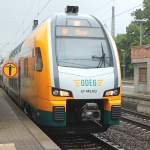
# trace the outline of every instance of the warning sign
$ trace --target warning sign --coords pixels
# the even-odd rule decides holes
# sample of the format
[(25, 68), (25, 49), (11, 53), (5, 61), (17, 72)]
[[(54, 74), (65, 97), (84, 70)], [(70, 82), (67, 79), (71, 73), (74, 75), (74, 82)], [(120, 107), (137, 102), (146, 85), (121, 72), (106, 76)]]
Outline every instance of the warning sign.
[(13, 63), (8, 63), (3, 66), (3, 71), (4, 75), (10, 78), (12, 78), (16, 75), (17, 71), (17, 66)]

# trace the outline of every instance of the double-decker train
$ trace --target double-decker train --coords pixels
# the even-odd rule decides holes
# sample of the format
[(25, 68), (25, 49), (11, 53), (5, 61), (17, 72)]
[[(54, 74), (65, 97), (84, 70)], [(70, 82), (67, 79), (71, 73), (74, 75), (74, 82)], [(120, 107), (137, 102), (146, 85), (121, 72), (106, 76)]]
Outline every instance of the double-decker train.
[(54, 18), (46, 20), (40, 25), (18, 46), (10, 54), (6, 61), (7, 62), (11, 62), (17, 64), (18, 72), (15, 77), (11, 78), (3, 77), (3, 84), (6, 90), (23, 109), (27, 114), (31, 116), (34, 121), (51, 129), (55, 129), (63, 131), (92, 132), (102, 131), (106, 130), (109, 126), (119, 124), (119, 120), (121, 112), (121, 84), (120, 67), (117, 49), (113, 39), (103, 26), (99, 20), (93, 16), (87, 15), (82, 15), (78, 14), (78, 7), (74, 6), (68, 6), (65, 13), (56, 15)]

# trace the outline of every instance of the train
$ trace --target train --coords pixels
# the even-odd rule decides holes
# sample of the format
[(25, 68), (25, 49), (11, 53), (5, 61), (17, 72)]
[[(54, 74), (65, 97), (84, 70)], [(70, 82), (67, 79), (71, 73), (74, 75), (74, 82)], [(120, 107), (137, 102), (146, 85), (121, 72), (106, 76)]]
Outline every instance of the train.
[(68, 132), (76, 132), (93, 133), (106, 131), (110, 126), (119, 124), (121, 112), (121, 98), (122, 90), (121, 83), (120, 66), (117, 48), (113, 39), (109, 33), (98, 19), (91, 15), (83, 15), (79, 13), (79, 7), (75, 6), (67, 6), (64, 13), (58, 14), (54, 18), (49, 18), (39, 25), (27, 36), (23, 42), (18, 45), (15, 49), (13, 49), (4, 63), (9, 62), (16, 64), (18, 72), (15, 77), (11, 78), (5, 77), (3, 74), (3, 86), (8, 93), (12, 96), (15, 101), (24, 111), (28, 115), (39, 125), (44, 126), (53, 131), (62, 133), (63, 131)]

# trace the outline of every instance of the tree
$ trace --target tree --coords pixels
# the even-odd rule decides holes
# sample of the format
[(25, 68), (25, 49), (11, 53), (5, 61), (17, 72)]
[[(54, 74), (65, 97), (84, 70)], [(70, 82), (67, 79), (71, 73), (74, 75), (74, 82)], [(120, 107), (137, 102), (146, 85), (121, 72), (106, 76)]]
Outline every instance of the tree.
[(141, 9), (137, 9), (134, 13), (133, 11), (132, 15), (134, 18), (135, 19), (134, 24), (135, 22), (138, 26), (138, 22), (137, 24), (136, 22), (136, 20), (141, 19), (147, 20), (145, 21), (147, 22), (143, 23), (143, 44), (150, 44), (150, 0), (144, 0), (143, 5), (143, 10)]
[[(115, 39), (118, 49), (124, 49), (126, 54), (126, 75), (128, 76), (132, 76), (133, 74), (133, 67), (131, 63), (131, 48), (134, 46), (139, 46), (140, 36), (140, 27), (137, 21), (136, 20), (140, 19), (144, 19), (147, 21), (142, 25), (143, 33), (143, 37), (142, 44), (150, 44), (150, 0), (144, 0), (143, 3), (143, 9), (138, 9), (131, 13), (133, 14), (130, 14), (134, 17), (134, 21), (130, 23), (128, 27), (126, 29), (126, 34), (119, 34)], [(122, 54), (121, 55), (122, 57)]]
[[(125, 57), (126, 71), (126, 75), (129, 76), (133, 74), (133, 68), (131, 64), (131, 61), (130, 56), (131, 58), (130, 54), (131, 56), (130, 51), (131, 53), (129, 46), (130, 48), (130, 39), (128, 39), (128, 35), (126, 34), (120, 34), (118, 35), (117, 35), (116, 39), (115, 37), (116, 44), (118, 48), (120, 60), (121, 66), (124, 62), (123, 61), (123, 57), (122, 50), (125, 50)], [(132, 33), (130, 38), (132, 39), (132, 35), (133, 37)]]

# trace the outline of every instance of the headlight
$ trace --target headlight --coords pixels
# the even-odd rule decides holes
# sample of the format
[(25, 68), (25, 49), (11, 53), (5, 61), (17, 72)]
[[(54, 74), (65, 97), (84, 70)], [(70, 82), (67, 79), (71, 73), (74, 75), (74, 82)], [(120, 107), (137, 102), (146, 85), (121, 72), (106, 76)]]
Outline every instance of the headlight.
[(116, 88), (118, 89), (113, 89), (105, 91), (104, 93), (104, 97), (112, 96), (116, 96), (120, 94), (120, 88)]
[(57, 96), (68, 97), (72, 97), (72, 93), (69, 91), (61, 89), (56, 88), (52, 88), (52, 92), (53, 96)]

